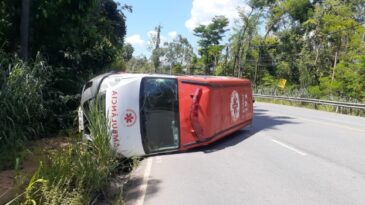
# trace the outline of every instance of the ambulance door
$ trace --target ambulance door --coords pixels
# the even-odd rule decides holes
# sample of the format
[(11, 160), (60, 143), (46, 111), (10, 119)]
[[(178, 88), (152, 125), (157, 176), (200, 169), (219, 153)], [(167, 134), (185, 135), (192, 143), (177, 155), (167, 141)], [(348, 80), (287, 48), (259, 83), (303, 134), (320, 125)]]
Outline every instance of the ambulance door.
[(177, 80), (173, 78), (146, 77), (142, 79), (140, 93), (140, 108), (141, 132), (144, 150), (148, 154), (173, 150), (177, 150), (179, 146), (179, 113)]

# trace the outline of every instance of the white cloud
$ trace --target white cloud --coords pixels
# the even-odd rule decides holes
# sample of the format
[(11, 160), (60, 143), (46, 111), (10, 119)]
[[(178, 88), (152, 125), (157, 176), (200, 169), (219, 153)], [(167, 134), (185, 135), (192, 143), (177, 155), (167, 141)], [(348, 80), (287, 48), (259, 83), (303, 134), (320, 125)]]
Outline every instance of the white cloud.
[(177, 36), (178, 35), (176, 31), (172, 31), (168, 33), (168, 35), (171, 39), (175, 39)]
[(248, 11), (250, 7), (241, 0), (208, 0), (210, 1), (204, 0), (193, 0), (192, 4), (191, 15), (189, 19), (185, 22), (185, 26), (191, 31), (196, 27), (201, 24), (205, 25), (209, 23), (213, 17), (218, 15), (222, 15), (228, 18), (230, 22), (230, 27), (233, 26), (234, 20), (239, 17), (237, 8), (242, 8), (246, 11)]
[(134, 46), (143, 46), (145, 42), (142, 38), (141, 35), (137, 34), (133, 34), (135, 35), (132, 35), (126, 38), (125, 41), (128, 43), (132, 44)]

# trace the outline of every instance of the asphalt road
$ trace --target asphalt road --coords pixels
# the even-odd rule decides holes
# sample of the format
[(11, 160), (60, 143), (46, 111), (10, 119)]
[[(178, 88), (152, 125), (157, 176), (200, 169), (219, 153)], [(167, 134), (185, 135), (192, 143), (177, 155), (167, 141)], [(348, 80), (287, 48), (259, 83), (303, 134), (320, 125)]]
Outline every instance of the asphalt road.
[(236, 204), (277, 204), (281, 205), (316, 204), (338, 204), (343, 205), (358, 204), (365, 205), (365, 118), (357, 117), (293, 107), (263, 103), (255, 103), (255, 114), (253, 126), (205, 148), (185, 153), (174, 154), (151, 157), (144, 160), (133, 174), (130, 182), (126, 187), (127, 192), (125, 198), (128, 204), (162, 205), (167, 204), (193, 204), (202, 205), (223, 204), (227, 205)]

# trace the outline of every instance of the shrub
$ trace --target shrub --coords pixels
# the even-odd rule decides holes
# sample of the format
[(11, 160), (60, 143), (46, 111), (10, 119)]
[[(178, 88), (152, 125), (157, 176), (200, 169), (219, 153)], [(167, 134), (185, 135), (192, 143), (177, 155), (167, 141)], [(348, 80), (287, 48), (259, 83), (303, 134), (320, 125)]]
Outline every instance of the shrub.
[(89, 125), (89, 129), (93, 140), (89, 142), (82, 141), (81, 136), (76, 137), (69, 146), (49, 154), (33, 177), (27, 188), (23, 198), (24, 204), (29, 204), (35, 202), (38, 204), (87, 204), (91, 202), (93, 194), (101, 192), (102, 188), (106, 186), (109, 179), (117, 167), (118, 163), (115, 152), (110, 143), (110, 135), (106, 118), (104, 113), (99, 112), (98, 104), (94, 102), (87, 114)]

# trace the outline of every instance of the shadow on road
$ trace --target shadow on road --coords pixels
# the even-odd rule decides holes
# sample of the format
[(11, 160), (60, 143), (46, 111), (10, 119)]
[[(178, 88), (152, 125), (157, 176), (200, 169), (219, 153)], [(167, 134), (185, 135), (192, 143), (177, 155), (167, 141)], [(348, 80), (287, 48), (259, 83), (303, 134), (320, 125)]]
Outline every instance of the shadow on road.
[(293, 122), (293, 118), (285, 116), (271, 116), (267, 114), (270, 111), (263, 109), (254, 109), (254, 116), (252, 125), (249, 127), (238, 131), (232, 134), (205, 147), (199, 148), (192, 150), (192, 152), (197, 152), (201, 151), (205, 153), (210, 153), (222, 150), (228, 147), (234, 146), (253, 136), (257, 133), (263, 130), (270, 129), (277, 129), (280, 125), (289, 124), (298, 124), (295, 122)]
[[(195, 149), (182, 153), (174, 152), (176, 153), (166, 153), (166, 155), (183, 154), (198, 152), (202, 152), (207, 154), (219, 151), (236, 145), (243, 142), (247, 139), (254, 136), (258, 132), (269, 129), (276, 129), (280, 126), (286, 124), (298, 124), (295, 122), (293, 122), (293, 118), (281, 116), (273, 116), (269, 115), (269, 111), (264, 109), (254, 109), (254, 117), (252, 125), (249, 127), (238, 131), (230, 135), (207, 146)], [(130, 179), (124, 188), (125, 192), (126, 205), (135, 204), (139, 197), (141, 197), (141, 193), (140, 189), (143, 182), (142, 178), (143, 174), (138, 174), (139, 177), (134, 177)], [(159, 187), (162, 181), (150, 178), (148, 181), (148, 184), (145, 196), (146, 198), (153, 197), (159, 191)]]
[(271, 116), (267, 114), (270, 111), (263, 109), (254, 109), (253, 127), (253, 131), (254, 129), (255, 133), (266, 129), (277, 129), (280, 125), (289, 124), (297, 124), (297, 122), (293, 122), (294, 118), (286, 116)]
[[(141, 191), (141, 187), (143, 184), (143, 180), (142, 176), (140, 177), (134, 177), (129, 180), (124, 186), (123, 188), (125, 204), (128, 205), (136, 204), (137, 200), (141, 198), (142, 193)], [(161, 182), (160, 180), (153, 179), (149, 179), (147, 183), (147, 188), (146, 190), (145, 197), (148, 197), (157, 193), (159, 188), (158, 187)]]

